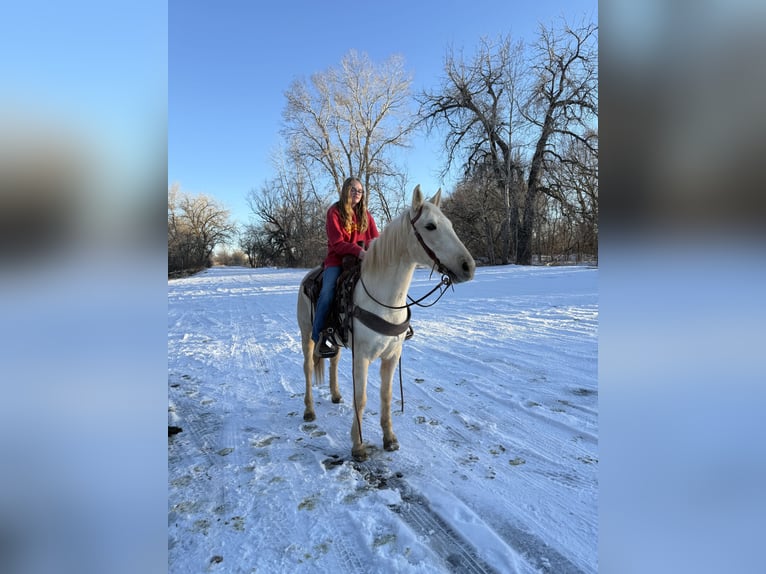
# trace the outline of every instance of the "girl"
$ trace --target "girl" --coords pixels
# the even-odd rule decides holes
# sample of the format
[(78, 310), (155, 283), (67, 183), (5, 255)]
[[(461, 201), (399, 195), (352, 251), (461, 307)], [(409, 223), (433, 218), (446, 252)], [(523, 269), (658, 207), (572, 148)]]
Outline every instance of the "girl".
[(339, 349), (329, 341), (322, 331), (334, 296), (336, 282), (342, 270), (343, 257), (350, 254), (362, 260), (371, 241), (379, 235), (374, 219), (367, 209), (364, 191), (359, 179), (351, 177), (345, 180), (341, 188), (339, 201), (330, 207), (327, 213), (326, 228), (328, 243), (328, 252), (323, 264), (324, 270), (322, 287), (317, 303), (312, 332), (312, 339), (315, 343), (314, 354), (324, 358), (334, 357)]

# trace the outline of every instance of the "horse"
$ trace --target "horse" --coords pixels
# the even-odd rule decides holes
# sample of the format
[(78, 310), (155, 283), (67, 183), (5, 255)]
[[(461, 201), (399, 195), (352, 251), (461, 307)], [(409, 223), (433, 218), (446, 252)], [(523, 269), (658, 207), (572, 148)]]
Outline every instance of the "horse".
[[(410, 315), (406, 299), (415, 269), (419, 265), (438, 270), (445, 285), (469, 281), (474, 277), (476, 262), (455, 233), (451, 222), (440, 210), (441, 188), (432, 198), (425, 200), (418, 184), (413, 191), (411, 206), (390, 221), (369, 247), (361, 263), (361, 275), (353, 294), (354, 313), (347, 344), (342, 345), (352, 349), (354, 392), (354, 417), (351, 430), (352, 455), (355, 460), (366, 460), (367, 452), (361, 436), (361, 422), (367, 399), (366, 389), (369, 366), (380, 358), (380, 420), (385, 451), (396, 451), (400, 446), (393, 431), (391, 417), (392, 383), (396, 366), (400, 358)], [(305, 382), (304, 421), (315, 420), (312, 387), (312, 372), (316, 383), (322, 385), (324, 378), (324, 359), (314, 356), (314, 343), (311, 338), (313, 313), (311, 302), (302, 285), (315, 269), (308, 273), (302, 282), (297, 303), (297, 318), (301, 333)], [(330, 387), (332, 402), (339, 403), (342, 399), (338, 386), (337, 372), (341, 349), (330, 361)], [(395, 328), (395, 334), (378, 332), (375, 321), (368, 320), (373, 314)]]

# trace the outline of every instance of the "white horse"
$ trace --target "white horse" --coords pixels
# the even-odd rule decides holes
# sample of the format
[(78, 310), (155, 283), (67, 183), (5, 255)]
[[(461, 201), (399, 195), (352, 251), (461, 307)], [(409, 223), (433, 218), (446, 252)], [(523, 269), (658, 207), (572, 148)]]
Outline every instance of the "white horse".
[[(358, 460), (366, 459), (366, 449), (361, 438), (361, 423), (367, 397), (366, 392), (368, 368), (373, 361), (379, 358), (381, 362), (380, 417), (385, 451), (394, 451), (400, 447), (392, 428), (391, 413), (392, 387), (393, 376), (402, 351), (406, 327), (409, 323), (409, 310), (406, 300), (410, 284), (417, 264), (436, 269), (453, 283), (472, 280), (475, 270), (475, 261), (456, 235), (450, 221), (439, 209), (441, 189), (429, 200), (425, 202), (418, 184), (413, 191), (411, 208), (393, 219), (371, 245), (361, 264), (361, 277), (353, 294), (354, 316), (348, 342), (353, 354), (354, 404), (355, 415), (351, 428), (352, 456)], [(312, 371), (317, 384), (322, 384), (324, 377), (324, 360), (313, 355), (314, 344), (311, 338), (312, 324), (312, 303), (304, 292), (302, 283), (298, 296), (297, 317), (301, 332), (306, 386), (304, 420), (310, 421), (315, 419), (312, 390)], [(333, 404), (341, 401), (337, 378), (337, 369), (340, 356), (339, 352), (330, 361), (330, 387)], [(369, 326), (376, 327), (375, 322), (368, 320), (372, 314), (395, 326), (404, 327), (398, 335), (384, 334)]]

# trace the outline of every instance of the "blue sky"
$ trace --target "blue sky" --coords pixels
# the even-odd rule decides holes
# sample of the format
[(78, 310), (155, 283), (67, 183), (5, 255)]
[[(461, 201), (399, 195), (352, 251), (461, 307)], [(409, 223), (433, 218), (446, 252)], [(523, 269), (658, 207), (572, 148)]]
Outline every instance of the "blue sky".
[[(406, 70), (413, 76), (412, 93), (439, 85), (448, 47), (471, 56), (482, 36), (494, 37), (510, 33), (515, 39), (535, 40), (539, 23), (550, 24), (563, 15), (573, 25), (584, 19), (597, 22), (597, 0), (538, 0), (534, 2), (516, 2), (508, 0), (478, 0), (470, 3), (447, 0), (433, 2), (390, 0), (386, 2), (285, 0), (280, 2), (253, 2), (245, 1), (207, 2), (171, 0), (169, 4), (168, 85), (168, 185), (176, 182), (188, 193), (205, 193), (214, 197), (232, 212), (232, 218), (242, 223), (250, 217), (245, 196), (275, 175), (269, 156), (279, 147), (284, 95), (292, 81), (337, 66), (352, 48), (379, 64), (395, 53), (404, 56)], [(413, 148), (407, 156), (408, 188), (420, 183), (426, 193), (433, 193), (440, 185), (448, 187), (454, 182), (440, 180), (438, 175), (444, 164), (440, 138), (419, 136), (413, 140)]]

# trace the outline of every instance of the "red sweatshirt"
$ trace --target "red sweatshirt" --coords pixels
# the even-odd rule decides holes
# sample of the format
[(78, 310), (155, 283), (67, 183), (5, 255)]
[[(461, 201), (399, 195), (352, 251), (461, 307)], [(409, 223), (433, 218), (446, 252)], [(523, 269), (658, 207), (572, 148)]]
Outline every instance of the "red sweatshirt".
[[(353, 255), (358, 257), (360, 252), (368, 247), (371, 240), (378, 237), (379, 233), (371, 214), (367, 211), (368, 227), (365, 233), (358, 232), (356, 228), (356, 218), (354, 214), (354, 225), (350, 234), (343, 227), (338, 205), (334, 204), (327, 212), (326, 229), (328, 240), (328, 253), (324, 263), (325, 267), (342, 265), (342, 260), (345, 255)], [(359, 241), (363, 242), (364, 248), (357, 245)]]

